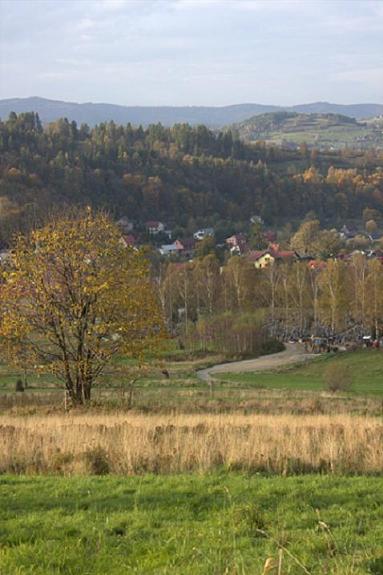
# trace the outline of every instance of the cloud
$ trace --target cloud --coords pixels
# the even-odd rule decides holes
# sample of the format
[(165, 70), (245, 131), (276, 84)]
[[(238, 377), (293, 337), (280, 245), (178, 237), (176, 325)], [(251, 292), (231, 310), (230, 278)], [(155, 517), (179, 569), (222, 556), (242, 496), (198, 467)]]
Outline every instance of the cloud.
[(76, 24), (75, 29), (80, 32), (82, 31), (86, 31), (92, 29), (96, 26), (96, 21), (92, 19), (88, 18), (83, 18)]
[(295, 103), (309, 99), (324, 99), (342, 102), (351, 98), (382, 99), (383, 2), (331, 0), (190, 0), (0, 0), (0, 98), (36, 93), (57, 99), (112, 101), (116, 103), (219, 104), (247, 101), (261, 101), (267, 103)]

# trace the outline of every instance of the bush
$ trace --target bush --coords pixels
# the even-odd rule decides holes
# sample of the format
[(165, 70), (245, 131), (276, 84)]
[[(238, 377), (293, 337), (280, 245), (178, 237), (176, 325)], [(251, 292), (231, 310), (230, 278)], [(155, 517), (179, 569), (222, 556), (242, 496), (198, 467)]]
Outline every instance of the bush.
[(286, 349), (284, 344), (280, 341), (275, 339), (269, 339), (271, 340), (266, 340), (262, 345), (260, 351), (261, 355), (265, 355), (272, 354), (284, 351)]
[(88, 468), (90, 474), (99, 475), (107, 475), (110, 471), (110, 466), (107, 452), (101, 447), (95, 447), (97, 448), (90, 449), (85, 452), (85, 458)]
[(325, 370), (324, 374), (324, 378), (325, 384), (327, 389), (332, 392), (341, 391), (350, 391), (352, 384), (352, 374), (348, 366), (337, 363), (331, 363)]
[(16, 384), (15, 388), (16, 392), (24, 392), (24, 385), (22, 380), (20, 379), (19, 378), (16, 382)]

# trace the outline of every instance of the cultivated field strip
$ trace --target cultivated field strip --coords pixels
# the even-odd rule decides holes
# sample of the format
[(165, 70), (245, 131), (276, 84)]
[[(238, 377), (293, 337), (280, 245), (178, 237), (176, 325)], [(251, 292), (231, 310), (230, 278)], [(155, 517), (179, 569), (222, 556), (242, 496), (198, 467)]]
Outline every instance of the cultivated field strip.
[(383, 470), (383, 424), (380, 418), (343, 415), (334, 416), (320, 415), (303, 416), (285, 415), (182, 415), (172, 416), (128, 415), (83, 415), (0, 417), (0, 471), (15, 473), (101, 474), (106, 473), (128, 474), (155, 473), (175, 473), (189, 471), (205, 472), (220, 468), (280, 474), (319, 472), (361, 474), (380, 474)]

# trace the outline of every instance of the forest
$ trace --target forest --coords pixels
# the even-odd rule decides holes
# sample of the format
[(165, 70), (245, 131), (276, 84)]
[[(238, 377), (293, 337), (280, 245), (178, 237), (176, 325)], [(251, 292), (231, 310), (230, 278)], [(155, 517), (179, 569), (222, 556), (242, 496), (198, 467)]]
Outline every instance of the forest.
[(383, 265), (378, 259), (368, 260), (364, 255), (356, 253), (347, 261), (337, 260), (315, 261), (308, 265), (306, 261), (287, 262), (270, 265), (263, 269), (257, 269), (244, 257), (235, 256), (229, 259), (225, 266), (221, 266), (213, 254), (185, 263), (171, 263), (162, 269), (158, 275), (159, 289), (170, 331), (181, 329), (181, 333), (186, 334), (188, 343), (228, 353), (250, 354), (262, 351), (265, 335), (285, 339), (312, 335), (336, 336), (339, 341), (357, 341), (362, 335), (371, 333), (375, 337), (379, 337), (383, 319)]
[(145, 128), (103, 123), (93, 128), (63, 119), (43, 126), (36, 113), (11, 114), (7, 120), (0, 123), (0, 242), (5, 247), (15, 232), (28, 230), (46, 222), (51, 212), (66, 206), (90, 206), (108, 211), (113, 217), (127, 216), (139, 223), (156, 217), (187, 233), (196, 225), (238, 225), (254, 214), (261, 216), (267, 225), (277, 227), (287, 223), (298, 223), (309, 211), (313, 211), (323, 224), (341, 224), (347, 221), (359, 221), (366, 207), (382, 211), (383, 205), (383, 151), (360, 151), (346, 149), (338, 152), (311, 150), (304, 144), (293, 150), (286, 150), (260, 142), (248, 144), (242, 142), (230, 131), (213, 131), (203, 126), (192, 127), (184, 123), (167, 129), (159, 124)]

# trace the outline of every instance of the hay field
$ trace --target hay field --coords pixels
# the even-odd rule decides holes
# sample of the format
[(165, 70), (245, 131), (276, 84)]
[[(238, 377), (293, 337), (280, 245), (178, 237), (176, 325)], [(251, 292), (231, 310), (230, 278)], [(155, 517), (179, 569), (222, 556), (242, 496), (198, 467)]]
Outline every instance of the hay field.
[(127, 475), (153, 473), (208, 472), (218, 468), (280, 474), (319, 472), (342, 474), (380, 474), (383, 470), (383, 424), (380, 418), (345, 415), (251, 415), (233, 414), (169, 415), (115, 414), (97, 415), (92, 413), (26, 417), (0, 416), (0, 472), (17, 473), (101, 474), (113, 473)]

